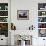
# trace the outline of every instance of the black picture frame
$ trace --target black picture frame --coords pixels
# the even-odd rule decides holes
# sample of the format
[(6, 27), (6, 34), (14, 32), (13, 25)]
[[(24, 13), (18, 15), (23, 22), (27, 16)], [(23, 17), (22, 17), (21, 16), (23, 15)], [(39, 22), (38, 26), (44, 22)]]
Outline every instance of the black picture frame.
[(17, 20), (29, 20), (29, 10), (17, 10)]

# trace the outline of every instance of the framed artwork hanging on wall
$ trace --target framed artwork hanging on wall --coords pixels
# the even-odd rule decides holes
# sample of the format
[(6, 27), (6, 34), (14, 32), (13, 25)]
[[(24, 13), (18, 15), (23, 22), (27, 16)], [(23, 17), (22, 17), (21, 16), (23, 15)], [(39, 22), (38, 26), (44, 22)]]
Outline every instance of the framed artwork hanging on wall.
[(29, 20), (29, 10), (17, 10), (17, 19), (20, 20)]

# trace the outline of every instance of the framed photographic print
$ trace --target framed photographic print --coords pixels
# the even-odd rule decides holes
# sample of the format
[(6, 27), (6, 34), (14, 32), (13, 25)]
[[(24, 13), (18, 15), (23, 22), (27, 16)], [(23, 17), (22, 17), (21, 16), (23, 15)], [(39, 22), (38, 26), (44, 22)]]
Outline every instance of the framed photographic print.
[(20, 20), (29, 20), (29, 10), (17, 10), (17, 19)]

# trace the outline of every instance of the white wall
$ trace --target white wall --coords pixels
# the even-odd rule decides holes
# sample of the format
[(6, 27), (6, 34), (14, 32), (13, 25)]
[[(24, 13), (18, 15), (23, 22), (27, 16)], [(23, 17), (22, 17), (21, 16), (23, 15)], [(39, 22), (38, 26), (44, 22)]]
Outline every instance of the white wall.
[[(16, 25), (16, 29), (19, 30), (27, 30), (25, 29), (29, 28), (29, 26), (33, 25), (31, 24), (35, 25), (36, 29), (37, 27), (37, 23), (36, 25), (37, 21), (37, 14), (38, 16), (37, 12), (38, 14), (37, 8), (38, 10), (38, 1), (40, 3), (41, 2), (45, 2), (46, 0), (11, 0), (11, 22), (12, 22)], [(29, 20), (17, 20), (17, 10), (29, 10)]]
[(8, 0), (0, 0), (0, 3), (8, 3)]
[[(38, 2), (45, 2), (46, 0), (45, 1), (43, 0), (44, 1), (40, 0), (39, 1), (37, 0), (18, 0), (20, 1), (16, 0), (11, 0), (11, 17), (12, 15), (11, 19), (12, 21), (10, 22), (12, 22), (16, 25), (16, 29), (19, 30), (26, 30), (30, 27), (29, 26), (33, 25), (31, 24), (35, 25), (36, 29), (37, 27), (37, 23), (36, 25), (37, 21), (37, 12), (38, 6)], [(17, 10), (29, 10), (29, 20), (17, 20)]]
[[(46, 2), (46, 0), (11, 0), (11, 22), (14, 23), (15, 26), (16, 26), (16, 29), (18, 29), (16, 30), (17, 32), (19, 32), (19, 30), (27, 30), (29, 26), (30, 26), (33, 24), (35, 26), (35, 31), (34, 32), (36, 32), (36, 34), (33, 33), (34, 35), (33, 36), (38, 36), (38, 30), (37, 30), (37, 27), (38, 27), (38, 20), (37, 20), (38, 18), (37, 17), (38, 17), (38, 3), (45, 3)], [(17, 20), (17, 10), (29, 10), (29, 20)], [(33, 44), (34, 46), (38, 46), (38, 43), (42, 43), (43, 44), (43, 41), (41, 40), (42, 38), (37, 38), (37, 37), (35, 38), (35, 37), (33, 38)], [(36, 39), (37, 38), (37, 40)], [(18, 30), (18, 31), (17, 30)], [(40, 45), (39, 46), (40, 46)]]
[[(15, 26), (16, 24), (16, 29), (19, 30), (28, 30), (26, 29), (30, 27), (29, 26), (33, 25), (31, 24), (35, 25), (36, 22), (37, 24), (37, 2), (29, 0), (25, 1), (27, 0), (18, 0), (20, 1), (16, 0), (12, 0), (11, 3), (11, 15), (12, 15), (11, 19), (12, 21), (10, 22), (14, 22)], [(29, 20), (17, 20), (17, 10), (29, 10)], [(32, 2), (33, 2), (33, 3), (32, 4)], [(36, 18), (36, 19), (35, 20), (35, 18)]]

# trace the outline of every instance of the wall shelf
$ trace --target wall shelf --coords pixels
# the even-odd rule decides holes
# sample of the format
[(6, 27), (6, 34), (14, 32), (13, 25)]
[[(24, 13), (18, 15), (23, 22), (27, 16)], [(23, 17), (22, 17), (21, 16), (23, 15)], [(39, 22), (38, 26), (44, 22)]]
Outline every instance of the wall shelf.
[(46, 15), (42, 16), (44, 15), (40, 16), (37, 17), (46, 17)]
[(7, 16), (0, 16), (1, 17), (9, 17)]
[(7, 10), (0, 10), (1, 11), (9, 11)]
[(40, 23), (46, 23), (46, 22), (37, 22)]
[(7, 22), (0, 22), (1, 23), (9, 23)]
[(37, 28), (40, 29), (46, 29), (46, 28)]
[(38, 36), (41, 37), (46, 37), (46, 3), (39, 3), (38, 6)]
[(46, 9), (44, 10), (37, 10), (40, 11), (46, 11)]
[(8, 37), (8, 3), (0, 3), (0, 28), (1, 32), (0, 30), (0, 35), (5, 35), (5, 37)]

